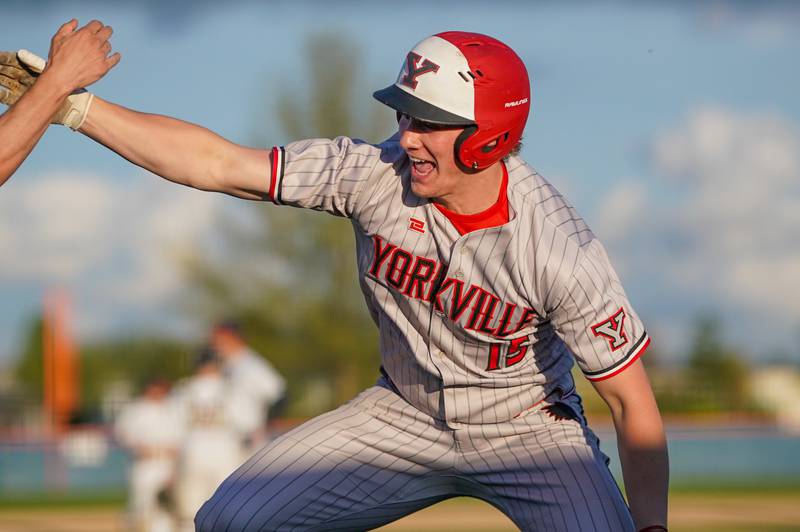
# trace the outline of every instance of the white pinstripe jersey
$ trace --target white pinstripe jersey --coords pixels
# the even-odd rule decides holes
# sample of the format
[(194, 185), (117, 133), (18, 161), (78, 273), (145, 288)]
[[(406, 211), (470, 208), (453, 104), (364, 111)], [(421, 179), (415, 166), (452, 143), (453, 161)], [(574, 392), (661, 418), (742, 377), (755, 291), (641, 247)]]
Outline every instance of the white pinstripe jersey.
[(369, 309), (380, 330), (380, 349), (383, 369), (398, 391), (410, 404), (455, 428), (461, 423), (495, 423), (515, 418), (555, 392), (573, 393), (571, 370), (574, 358), (588, 379), (599, 380), (614, 375), (632, 363), (650, 343), (640, 319), (631, 307), (601, 244), (567, 201), (545, 180), (523, 161), (513, 156), (507, 164), (508, 177), (509, 223), (460, 235), (447, 218), (427, 200), (416, 197), (409, 188), (409, 161), (399, 144), (391, 140), (377, 146), (341, 137), (333, 140), (311, 139), (273, 148), (269, 195), (273, 202), (350, 217), (355, 231), (360, 282)]

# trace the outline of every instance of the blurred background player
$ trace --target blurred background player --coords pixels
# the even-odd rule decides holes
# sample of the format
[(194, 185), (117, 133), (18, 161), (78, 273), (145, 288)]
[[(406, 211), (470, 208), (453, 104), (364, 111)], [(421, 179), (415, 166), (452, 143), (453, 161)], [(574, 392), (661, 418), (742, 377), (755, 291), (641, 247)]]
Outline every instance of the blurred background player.
[[(27, 74), (29, 70), (22, 65), (14, 52), (0, 52), (0, 76), (9, 79), (4, 85), (8, 90), (0, 90), (0, 102), (11, 107), (0, 119), (0, 186), (12, 175), (36, 145), (51, 121), (79, 129), (92, 96), (88, 93), (70, 95), (76, 90), (91, 84), (102, 77), (120, 61), (120, 53), (108, 57), (111, 47), (108, 41), (113, 29), (95, 20), (77, 30), (78, 21), (73, 19), (61, 26), (52, 38), (47, 64), (34, 88), (33, 83), (36, 78)], [(82, 107), (78, 123), (69, 120), (76, 115), (70, 112), (73, 106)]]
[(174, 496), (180, 530), (194, 530), (193, 517), (202, 504), (211, 496), (218, 485), (240, 464), (242, 453), (241, 433), (233, 423), (233, 410), (238, 407), (232, 399), (231, 390), (222, 375), (220, 363), (213, 350), (207, 347), (199, 351), (193, 375), (176, 387), (174, 399), (179, 411), (183, 436), (178, 462)]
[(245, 451), (249, 453), (265, 441), (267, 434), (267, 423), (271, 408), (275, 409), (285, 401), (286, 384), (283, 378), (264, 357), (259, 355), (248, 346), (243, 337), (239, 324), (231, 320), (225, 320), (216, 324), (212, 331), (212, 344), (223, 363), (223, 370), (231, 389), (232, 397), (236, 404), (234, 421), (244, 436)]
[(113, 430), (119, 443), (132, 454), (133, 460), (129, 474), (129, 521), (131, 530), (138, 532), (168, 532), (175, 529), (168, 511), (160, 503), (159, 496), (168, 489), (174, 477), (176, 456), (180, 442), (181, 434), (178, 415), (168, 399), (170, 384), (165, 380), (156, 377), (147, 383), (141, 396), (122, 409)]

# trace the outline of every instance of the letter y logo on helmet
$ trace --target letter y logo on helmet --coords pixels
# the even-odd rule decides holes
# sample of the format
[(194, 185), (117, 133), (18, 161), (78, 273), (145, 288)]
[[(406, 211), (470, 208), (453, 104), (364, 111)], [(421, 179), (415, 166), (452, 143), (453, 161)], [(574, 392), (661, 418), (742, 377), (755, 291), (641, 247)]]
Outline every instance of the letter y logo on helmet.
[(406, 73), (401, 78), (400, 83), (412, 89), (416, 88), (418, 83), (416, 78), (423, 74), (431, 72), (435, 73), (439, 70), (440, 66), (427, 59), (424, 60), (420, 66), (419, 64), (422, 59), (420, 56), (412, 51), (408, 53), (406, 61)]
[(530, 86), (527, 71), (523, 62), (510, 47), (491, 37), (475, 33), (451, 31), (437, 34), (420, 41), (408, 54), (395, 84), (374, 93), (376, 99), (397, 111), (427, 122), (464, 127), (464, 131), (458, 138), (455, 145), (456, 161), (465, 171), (486, 169), (512, 151), (521, 138), (530, 109)]

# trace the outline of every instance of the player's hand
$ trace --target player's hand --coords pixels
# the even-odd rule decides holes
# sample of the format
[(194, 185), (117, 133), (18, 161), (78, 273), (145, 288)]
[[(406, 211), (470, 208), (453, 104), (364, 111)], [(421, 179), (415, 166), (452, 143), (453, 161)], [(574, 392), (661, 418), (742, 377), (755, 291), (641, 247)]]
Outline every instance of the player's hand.
[(77, 30), (78, 21), (73, 19), (60, 27), (51, 40), (49, 55), (46, 66), (39, 70), (43, 76), (48, 76), (67, 93), (83, 88), (97, 81), (119, 62), (121, 56), (118, 52), (109, 56), (111, 49), (109, 39), (113, 32), (112, 28), (94, 20)]

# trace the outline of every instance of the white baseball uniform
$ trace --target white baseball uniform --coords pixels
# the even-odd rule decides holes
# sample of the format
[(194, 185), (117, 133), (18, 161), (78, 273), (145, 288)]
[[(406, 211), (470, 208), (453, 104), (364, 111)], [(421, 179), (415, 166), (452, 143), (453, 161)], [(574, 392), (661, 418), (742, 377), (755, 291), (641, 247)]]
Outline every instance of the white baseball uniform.
[(192, 518), (203, 503), (217, 487), (242, 461), (241, 434), (233, 422), (234, 403), (231, 399), (231, 389), (219, 373), (193, 375), (175, 389), (174, 399), (180, 413), (180, 425), (183, 432), (183, 437), (177, 469), (176, 496), (178, 515), (182, 527), (191, 527)]
[(168, 400), (156, 400), (145, 398), (140, 398), (126, 406), (121, 412), (115, 423), (114, 430), (115, 435), (120, 444), (134, 452), (135, 456), (129, 472), (129, 515), (134, 529), (152, 532), (167, 532), (172, 529), (172, 522), (168, 512), (158, 504), (158, 493), (169, 485), (175, 472), (175, 455), (180, 443), (181, 434), (177, 413)]
[(638, 358), (650, 342), (600, 244), (577, 213), (552, 186), (516, 156), (506, 164), (509, 222), (461, 235), (446, 216), (429, 201), (415, 196), (409, 188), (409, 160), (395, 139), (376, 146), (345, 138), (303, 140), (273, 149), (269, 196), (275, 203), (318, 210), (351, 218), (355, 233), (361, 286), (379, 332), (383, 374), (378, 383), (341, 408), (309, 421), (261, 450), (225, 481), (194, 519), (198, 530), (361, 530), (376, 527), (443, 499), (463, 494), (481, 498), (496, 506), (524, 530), (632, 530), (632, 520), (595, 437), (586, 424), (570, 371), (574, 359), (588, 379), (600, 380), (620, 372)]
[(243, 348), (237, 356), (227, 358), (224, 363), (224, 372), (229, 384), (231, 399), (236, 404), (232, 410), (233, 422), (241, 433), (246, 436), (258, 431), (267, 422), (268, 408), (282, 397), (286, 388), (285, 380), (267, 361), (248, 348)]

